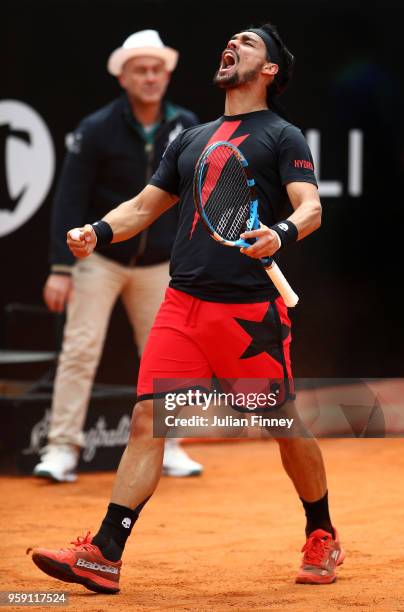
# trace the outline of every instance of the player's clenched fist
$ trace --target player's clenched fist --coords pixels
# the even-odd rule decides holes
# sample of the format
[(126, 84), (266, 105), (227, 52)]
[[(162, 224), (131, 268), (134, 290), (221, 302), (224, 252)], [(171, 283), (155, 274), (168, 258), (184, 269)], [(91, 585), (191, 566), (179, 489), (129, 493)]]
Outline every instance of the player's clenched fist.
[(84, 227), (71, 229), (67, 233), (67, 243), (74, 256), (78, 258), (84, 258), (90, 255), (94, 251), (97, 242), (97, 238), (93, 228), (90, 224), (86, 224)]

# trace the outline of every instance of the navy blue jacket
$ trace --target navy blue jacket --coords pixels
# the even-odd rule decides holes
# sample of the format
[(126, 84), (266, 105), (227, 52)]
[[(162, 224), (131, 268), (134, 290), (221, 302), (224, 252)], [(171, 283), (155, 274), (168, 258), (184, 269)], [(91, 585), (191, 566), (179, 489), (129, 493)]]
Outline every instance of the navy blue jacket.
[[(133, 197), (142, 190), (157, 167), (167, 146), (182, 130), (198, 123), (196, 114), (167, 102), (163, 106), (163, 119), (154, 134), (147, 134), (134, 118), (125, 94), (84, 119), (74, 133), (68, 136), (66, 144), (68, 148), (54, 198), (51, 226), (50, 264), (69, 265), (74, 264), (74, 258), (66, 244), (66, 233), (69, 229), (93, 222), (101, 218), (120, 203)], [(126, 265), (150, 265), (168, 260), (175, 235), (178, 217), (176, 205), (142, 233), (127, 241), (104, 247), (101, 252), (104, 256)]]

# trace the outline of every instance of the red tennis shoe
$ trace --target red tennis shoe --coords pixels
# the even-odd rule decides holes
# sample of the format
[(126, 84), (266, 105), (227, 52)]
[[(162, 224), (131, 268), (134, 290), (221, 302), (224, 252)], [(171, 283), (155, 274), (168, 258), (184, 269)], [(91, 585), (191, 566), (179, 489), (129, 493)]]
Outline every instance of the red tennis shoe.
[(345, 557), (345, 553), (341, 546), (337, 533), (335, 529), (335, 538), (329, 533), (321, 529), (317, 529), (309, 535), (302, 549), (304, 554), (301, 566), (296, 577), (296, 583), (307, 584), (329, 584), (335, 582), (336, 578), (336, 567), (342, 564)]
[(32, 560), (43, 572), (62, 581), (81, 584), (91, 591), (102, 593), (118, 593), (119, 589), (119, 580), (122, 561), (114, 562), (105, 559), (97, 546), (92, 544), (92, 538), (89, 531), (85, 537), (78, 537), (76, 541), (72, 542), (73, 547), (56, 550), (37, 548), (32, 549)]

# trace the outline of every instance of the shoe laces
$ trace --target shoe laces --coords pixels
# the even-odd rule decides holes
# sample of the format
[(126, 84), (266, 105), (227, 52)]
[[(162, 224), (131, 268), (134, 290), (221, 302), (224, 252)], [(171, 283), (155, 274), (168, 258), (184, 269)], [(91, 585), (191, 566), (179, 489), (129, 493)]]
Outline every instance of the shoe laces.
[(60, 550), (67, 551), (90, 550), (95, 546), (91, 543), (92, 541), (91, 533), (89, 530), (85, 536), (78, 536), (76, 540), (69, 543), (74, 547), (68, 547)]
[(328, 552), (331, 546), (331, 541), (332, 539), (330, 535), (327, 534), (323, 535), (310, 535), (303, 547), (301, 552), (304, 552), (303, 563), (309, 565), (317, 566), (321, 566), (321, 565), (326, 553)]

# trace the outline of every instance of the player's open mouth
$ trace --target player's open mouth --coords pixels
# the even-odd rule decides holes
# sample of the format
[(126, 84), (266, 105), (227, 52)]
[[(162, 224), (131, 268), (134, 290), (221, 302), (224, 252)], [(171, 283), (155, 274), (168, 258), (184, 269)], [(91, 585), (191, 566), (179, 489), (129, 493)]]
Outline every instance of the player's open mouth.
[(222, 55), (220, 69), (220, 73), (228, 73), (232, 71), (238, 63), (239, 59), (235, 51), (231, 49), (225, 49)]

